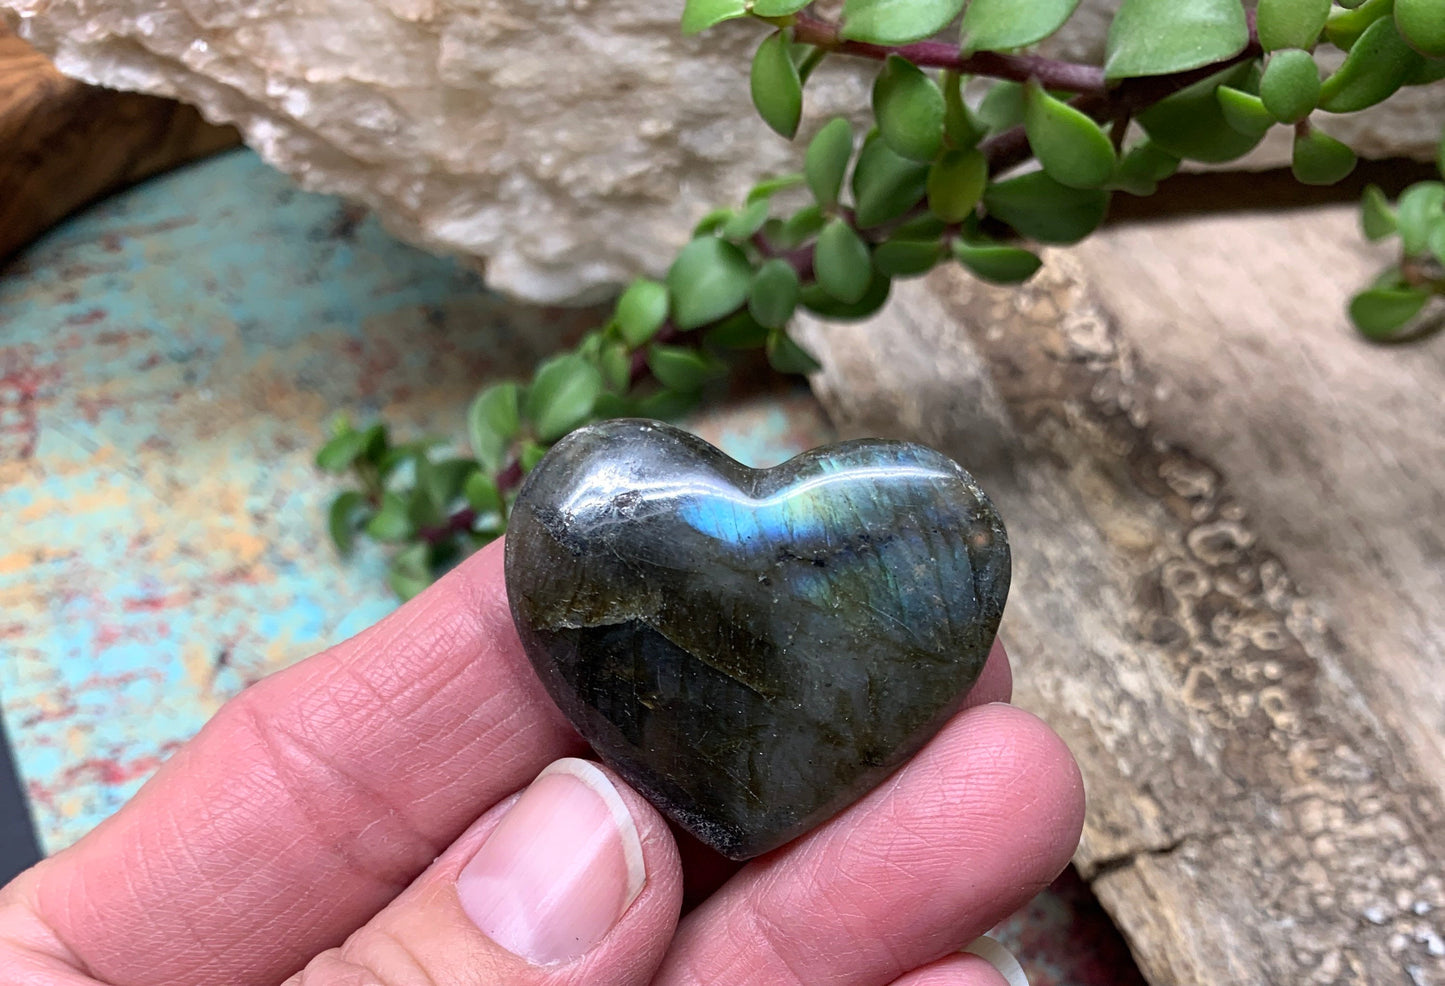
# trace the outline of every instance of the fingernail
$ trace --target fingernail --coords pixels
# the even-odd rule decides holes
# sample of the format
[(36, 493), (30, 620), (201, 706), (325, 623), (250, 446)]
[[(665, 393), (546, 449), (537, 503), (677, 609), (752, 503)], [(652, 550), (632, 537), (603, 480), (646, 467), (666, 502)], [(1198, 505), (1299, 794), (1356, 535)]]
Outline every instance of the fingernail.
[(564, 758), (547, 767), (516, 801), (458, 877), (457, 890), (464, 911), (480, 930), (502, 947), (538, 966), (563, 962), (586, 953), (610, 931), (642, 889), (645, 875), (641, 843), (633, 818), (608, 776), (591, 762)]
[(996, 940), (987, 936), (982, 936), (966, 947), (963, 951), (977, 956), (992, 965), (1011, 986), (1029, 986), (1027, 977), (1020, 963), (1009, 950)]

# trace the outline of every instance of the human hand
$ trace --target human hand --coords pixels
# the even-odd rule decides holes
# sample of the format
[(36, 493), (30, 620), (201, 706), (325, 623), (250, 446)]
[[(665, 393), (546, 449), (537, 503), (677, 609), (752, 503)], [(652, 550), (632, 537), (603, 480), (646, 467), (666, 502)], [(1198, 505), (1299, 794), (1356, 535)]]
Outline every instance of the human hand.
[[(426, 986), (815, 986), (999, 986), (1003, 977), (979, 957), (954, 954), (1045, 886), (1069, 860), (1082, 824), (1082, 785), (1063, 742), (1034, 717), (1007, 705), (1012, 678), (998, 645), (967, 704), (920, 753), (878, 788), (818, 830), (739, 868), (686, 841), (680, 847), (654, 809), (608, 770), (578, 759), (586, 747), (551, 704), (521, 651), (504, 598), (501, 544), (493, 544), (389, 618), (355, 638), (254, 685), (232, 700), (116, 814), (75, 845), (27, 871), (0, 892), (0, 981), (33, 986)], [(678, 921), (685, 880), (698, 905)]]

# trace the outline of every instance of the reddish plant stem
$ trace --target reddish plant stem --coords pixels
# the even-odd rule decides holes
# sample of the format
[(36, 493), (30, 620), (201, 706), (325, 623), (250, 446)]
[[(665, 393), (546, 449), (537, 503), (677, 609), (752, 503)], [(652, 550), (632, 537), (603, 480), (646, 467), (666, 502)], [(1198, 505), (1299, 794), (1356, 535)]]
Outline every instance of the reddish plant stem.
[[(799, 14), (794, 23), (795, 39), (836, 53), (882, 61), (894, 53), (922, 66), (1019, 82), (1037, 79), (1047, 88), (1079, 94), (1069, 104), (1102, 123), (1125, 121), (1164, 99), (1219, 72), (1261, 56), (1263, 51), (1257, 36), (1255, 11), (1247, 11), (1249, 40), (1244, 50), (1234, 57), (1193, 70), (1168, 75), (1127, 79), (1110, 86), (1101, 67), (1066, 62), (1032, 55), (1012, 55), (984, 52), (962, 57), (954, 46), (943, 42), (923, 42), (893, 47), (842, 40), (837, 25)], [(1001, 173), (1027, 161), (1032, 153), (1022, 125), (991, 136), (979, 146), (987, 155), (992, 176)]]
[(434, 527), (424, 528), (417, 532), (417, 537), (428, 544), (433, 545), (470, 530), (478, 515), (472, 507), (464, 507), (449, 516), (443, 524)]
[(523, 474), (520, 459), (513, 459), (498, 475), (496, 480), (499, 490), (504, 491), (509, 490), (519, 484)]
[(924, 41), (900, 46), (886, 46), (842, 39), (837, 25), (801, 14), (795, 18), (793, 28), (795, 41), (818, 46), (831, 52), (881, 60), (894, 53), (921, 67), (946, 69), (962, 74), (978, 75), (1020, 82), (1038, 79), (1046, 88), (1082, 94), (1105, 94), (1107, 85), (1102, 67), (1062, 61), (1039, 56), (980, 52), (964, 56), (954, 44)]

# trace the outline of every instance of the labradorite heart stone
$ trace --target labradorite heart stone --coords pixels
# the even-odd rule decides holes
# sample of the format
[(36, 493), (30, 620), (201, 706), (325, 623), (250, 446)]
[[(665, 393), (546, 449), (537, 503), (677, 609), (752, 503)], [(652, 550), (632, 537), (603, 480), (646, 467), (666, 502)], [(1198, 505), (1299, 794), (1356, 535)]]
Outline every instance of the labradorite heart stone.
[(516, 500), (506, 543), (506, 579), (512, 612), (525, 649), (552, 697), (602, 759), (682, 827), (735, 860), (766, 852), (822, 822), (869, 790), (925, 743), (959, 705), (983, 667), (1004, 608), (1011, 562), (1004, 526), (985, 494), (961, 467), (928, 447), (890, 441), (854, 441), (812, 450), (770, 470), (748, 469), (691, 434), (660, 423), (621, 419), (582, 429), (561, 440), (529, 474)]

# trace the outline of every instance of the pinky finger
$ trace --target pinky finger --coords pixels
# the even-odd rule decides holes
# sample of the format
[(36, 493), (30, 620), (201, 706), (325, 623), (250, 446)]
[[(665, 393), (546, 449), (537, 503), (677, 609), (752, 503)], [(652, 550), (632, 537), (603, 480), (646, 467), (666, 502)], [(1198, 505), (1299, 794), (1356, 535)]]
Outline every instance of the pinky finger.
[(1030, 986), (1019, 961), (998, 942), (990, 938), (984, 937), (977, 940), (962, 953), (950, 956), (915, 970), (894, 981), (890, 986)]

